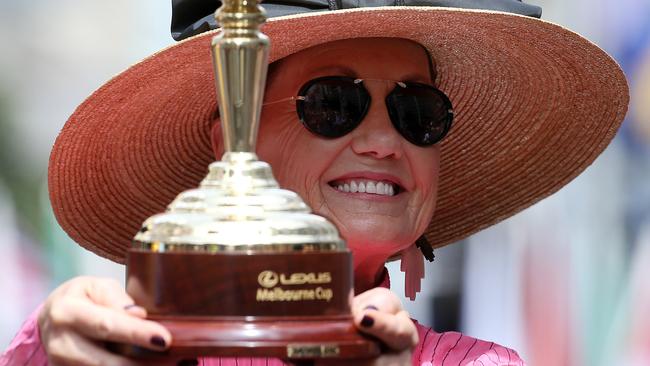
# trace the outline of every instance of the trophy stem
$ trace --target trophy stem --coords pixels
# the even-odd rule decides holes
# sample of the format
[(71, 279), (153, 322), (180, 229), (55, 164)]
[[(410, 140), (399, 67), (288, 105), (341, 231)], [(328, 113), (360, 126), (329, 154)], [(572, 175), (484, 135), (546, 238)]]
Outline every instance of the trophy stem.
[(258, 30), (266, 18), (263, 9), (257, 5), (257, 1), (226, 0), (214, 15), (222, 26), (222, 32), (213, 38), (212, 45), (213, 64), (215, 72), (217, 93), (224, 143), (224, 152), (254, 152), (255, 148), (268, 66), (269, 39)]

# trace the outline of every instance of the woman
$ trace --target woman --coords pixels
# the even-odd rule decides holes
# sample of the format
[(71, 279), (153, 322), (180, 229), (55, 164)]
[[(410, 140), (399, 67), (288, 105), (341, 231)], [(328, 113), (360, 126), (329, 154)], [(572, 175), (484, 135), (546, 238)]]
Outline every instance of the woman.
[[(623, 117), (627, 103), (627, 87), (618, 66), (599, 49), (577, 35), (548, 23), (511, 14), (435, 8), (372, 9), (271, 19), (264, 30), (273, 42), (270, 71), (258, 143), (260, 159), (270, 162), (281, 185), (298, 192), (314, 211), (335, 222), (354, 254), (356, 296), (352, 307), (358, 329), (381, 339), (390, 349), (375, 364), (461, 365), (522, 365), (515, 351), (456, 333), (439, 333), (411, 321), (387, 286), (384, 261), (399, 254), (410, 259), (407, 269), (416, 268), (413, 243), (424, 233), (434, 247), (445, 245), (515, 213), (560, 188), (592, 162), (610, 140)], [(131, 237), (145, 217), (159, 211), (181, 190), (196, 186), (213, 154), (221, 155), (219, 129), (215, 126), (211, 68), (207, 47), (212, 34), (203, 34), (166, 50), (127, 70), (90, 97), (71, 117), (54, 147), (50, 167), (50, 193), (58, 220), (75, 241), (101, 255), (122, 262)], [(105, 351), (97, 342), (108, 339), (162, 350), (174, 341), (161, 325), (141, 319), (145, 316), (119, 285), (99, 279), (79, 278), (60, 286), (28, 322), (1, 360), (7, 364), (44, 364), (135, 364)], [(337, 102), (351, 102), (347, 90), (367, 90), (368, 111), (343, 119), (343, 129), (329, 130), (317, 116), (333, 111), (314, 104), (311, 116), (289, 99), (321, 88), (323, 80), (335, 80)], [(422, 106), (437, 105), (435, 124), (417, 125), (395, 113), (395, 108), (416, 117), (430, 112)], [(415, 90), (429, 102), (416, 106), (394, 97), (405, 89)], [(202, 359), (203, 364), (278, 364), (279, 360), (234, 360)], [(449, 96), (457, 114), (451, 134), (442, 140), (449, 129), (445, 94)], [(202, 29), (192, 22), (188, 28)]]

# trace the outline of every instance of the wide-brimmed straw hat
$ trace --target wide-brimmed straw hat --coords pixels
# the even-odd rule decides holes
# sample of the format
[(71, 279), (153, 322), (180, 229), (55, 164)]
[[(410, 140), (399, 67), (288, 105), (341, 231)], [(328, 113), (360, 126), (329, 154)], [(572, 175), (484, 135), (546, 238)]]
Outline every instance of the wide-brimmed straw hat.
[[(420, 6), (416, 7), (379, 7), (303, 13), (270, 19), (261, 30), (271, 38), (270, 62), (319, 44), (348, 38), (391, 37), (410, 39), (426, 47), (433, 58), (437, 72), (436, 85), (448, 95), (455, 108), (455, 119), (451, 132), (441, 144), (442, 154), (438, 207), (425, 235), (434, 248), (452, 243), (508, 217), (557, 191), (592, 163), (613, 138), (626, 112), (629, 97), (626, 80), (618, 65), (606, 53), (586, 39), (558, 25), (527, 16), (499, 11)], [(80, 245), (111, 260), (123, 263), (132, 238), (146, 218), (163, 210), (179, 192), (198, 186), (214, 157), (210, 134), (216, 109), (216, 101), (209, 43), (218, 29), (192, 36), (141, 61), (107, 82), (80, 105), (67, 122), (54, 144), (49, 167), (49, 189), (54, 212), (63, 229)], [(190, 28), (201, 31), (202, 23), (188, 22)]]

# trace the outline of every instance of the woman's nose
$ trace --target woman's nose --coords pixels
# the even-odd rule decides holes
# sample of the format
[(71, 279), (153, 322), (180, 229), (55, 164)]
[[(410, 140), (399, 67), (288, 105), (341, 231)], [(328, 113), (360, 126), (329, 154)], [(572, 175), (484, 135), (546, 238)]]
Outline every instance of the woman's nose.
[(374, 90), (369, 89), (372, 99), (368, 112), (361, 123), (356, 129), (352, 131), (352, 150), (357, 154), (370, 156), (377, 159), (392, 158), (399, 159), (403, 154), (403, 140), (401, 136), (394, 127), (389, 117), (385, 102), (385, 96), (391, 91), (386, 88), (374, 88)]

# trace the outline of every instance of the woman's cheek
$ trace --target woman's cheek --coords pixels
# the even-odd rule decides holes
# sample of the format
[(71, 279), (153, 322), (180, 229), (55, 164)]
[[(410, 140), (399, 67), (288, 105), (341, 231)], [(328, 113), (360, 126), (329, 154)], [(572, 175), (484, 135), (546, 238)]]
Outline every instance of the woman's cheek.
[(290, 114), (286, 112), (277, 115), (272, 118), (262, 118), (258, 134), (256, 151), (260, 159), (271, 164), (277, 179), (277, 174), (275, 172), (280, 170), (284, 164), (288, 163), (287, 154), (291, 153), (290, 149), (294, 146), (295, 132), (291, 127)]
[(414, 208), (413, 233), (423, 233), (426, 229), (431, 221), (435, 210), (437, 198), (437, 185), (434, 190), (430, 190), (423, 198), (420, 204)]
[(416, 181), (417, 192), (413, 197), (408, 207), (408, 217), (410, 217), (410, 227), (413, 233), (423, 233), (430, 223), (436, 207), (438, 194), (440, 168), (440, 146), (434, 146), (426, 149), (415, 148), (408, 152), (407, 156), (411, 165), (411, 171)]
[(431, 222), (432, 222), (437, 204), (437, 195), (438, 191), (437, 178), (431, 188), (426, 197), (425, 197), (418, 216), (415, 221), (415, 232), (420, 233), (424, 233)]
[(294, 142), (291, 147), (285, 147), (280, 167), (276, 176), (282, 187), (293, 191), (299, 194), (304, 201), (313, 209), (319, 206), (322, 201), (322, 194), (320, 184), (320, 179), (323, 169), (322, 165), (322, 160), (318, 158), (319, 154), (312, 154), (317, 148), (311, 148), (306, 144), (294, 140)]
[(299, 121), (295, 120), (295, 114), (284, 113), (271, 120), (265, 120), (258, 137), (259, 142), (257, 150), (260, 159), (271, 164), (274, 175), (282, 188), (298, 192), (306, 200), (304, 187), (309, 187), (314, 181), (309, 179), (311, 171), (307, 168), (313, 165), (312, 158), (308, 156), (309, 150), (302, 134), (302, 127)]

